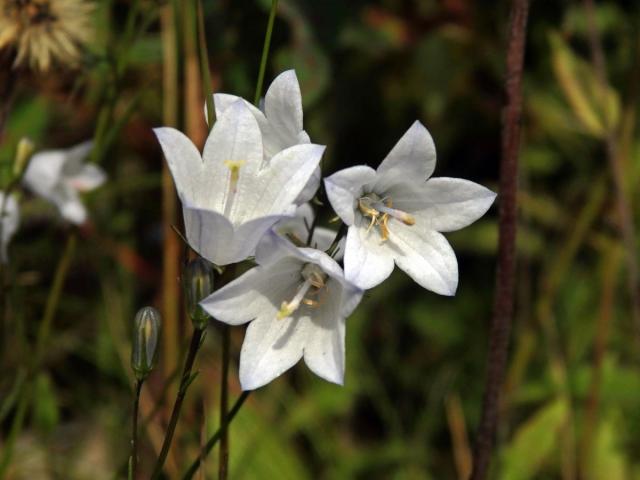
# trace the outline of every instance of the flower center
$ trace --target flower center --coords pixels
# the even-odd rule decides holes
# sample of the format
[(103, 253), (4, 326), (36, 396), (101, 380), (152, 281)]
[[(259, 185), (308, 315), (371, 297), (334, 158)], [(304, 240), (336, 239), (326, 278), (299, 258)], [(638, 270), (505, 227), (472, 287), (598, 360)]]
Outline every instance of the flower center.
[(388, 222), (391, 217), (396, 219), (402, 222), (406, 225), (411, 226), (415, 224), (415, 218), (411, 215), (403, 211), (392, 208), (392, 199), (389, 197), (381, 198), (372, 192), (358, 199), (358, 207), (363, 216), (371, 218), (367, 233), (375, 226), (379, 228), (383, 243), (389, 238), (389, 229)]
[(228, 218), (237, 192), (237, 185), (239, 178), (240, 168), (247, 162), (244, 160), (225, 160), (224, 164), (230, 171), (230, 179), (225, 206), (223, 214)]
[(328, 289), (327, 284), (327, 275), (323, 272), (321, 268), (314, 264), (306, 264), (302, 270), (301, 275), (304, 281), (299, 287), (295, 295), (291, 301), (283, 301), (280, 309), (277, 313), (277, 319), (280, 320), (291, 316), (303, 304), (313, 307), (320, 306)]

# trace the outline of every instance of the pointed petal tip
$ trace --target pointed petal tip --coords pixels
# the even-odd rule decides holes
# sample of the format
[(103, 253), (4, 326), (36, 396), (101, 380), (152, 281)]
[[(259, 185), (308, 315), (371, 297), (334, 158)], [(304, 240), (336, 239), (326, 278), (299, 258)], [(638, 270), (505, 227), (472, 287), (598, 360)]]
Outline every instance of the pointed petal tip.
[(272, 84), (278, 82), (276, 81), (281, 81), (294, 82), (298, 83), (298, 80), (297, 75), (295, 69), (289, 69), (282, 72), (274, 78)]

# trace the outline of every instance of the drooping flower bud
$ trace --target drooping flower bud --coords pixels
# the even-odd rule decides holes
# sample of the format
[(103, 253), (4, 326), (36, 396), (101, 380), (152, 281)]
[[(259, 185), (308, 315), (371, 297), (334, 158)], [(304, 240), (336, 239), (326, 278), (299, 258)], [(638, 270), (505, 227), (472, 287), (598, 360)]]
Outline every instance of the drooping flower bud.
[(20, 178), (24, 172), (35, 150), (35, 144), (28, 138), (22, 137), (19, 142), (16, 149), (16, 153), (13, 166), (13, 174), (15, 178)]
[(211, 294), (214, 288), (214, 269), (212, 264), (201, 257), (199, 257), (188, 262), (183, 271), (183, 285), (187, 312), (193, 323), (196, 328), (201, 329), (205, 328), (210, 317), (199, 305), (199, 302)]
[(155, 308), (146, 306), (140, 309), (136, 315), (134, 320), (133, 341), (131, 359), (131, 366), (137, 379), (144, 380), (154, 368), (157, 360), (157, 349), (159, 338), (161, 318), (160, 314)]

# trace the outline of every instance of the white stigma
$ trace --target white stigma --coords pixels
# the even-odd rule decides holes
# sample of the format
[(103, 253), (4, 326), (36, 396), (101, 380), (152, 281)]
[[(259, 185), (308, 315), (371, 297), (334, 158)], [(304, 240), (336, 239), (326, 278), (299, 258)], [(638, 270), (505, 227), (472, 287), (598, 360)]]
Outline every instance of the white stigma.
[(230, 170), (230, 180), (226, 199), (223, 213), (228, 219), (237, 191), (237, 185), (239, 178), (240, 168), (247, 162), (243, 160), (225, 160), (224, 163)]
[(298, 310), (301, 304), (305, 304), (313, 307), (319, 305), (318, 301), (306, 298), (306, 296), (316, 295), (326, 287), (326, 279), (327, 275), (315, 264), (306, 264), (300, 273), (305, 281), (301, 284), (292, 300), (288, 302), (283, 301), (280, 309), (277, 313), (277, 319), (280, 320), (291, 316), (294, 312)]

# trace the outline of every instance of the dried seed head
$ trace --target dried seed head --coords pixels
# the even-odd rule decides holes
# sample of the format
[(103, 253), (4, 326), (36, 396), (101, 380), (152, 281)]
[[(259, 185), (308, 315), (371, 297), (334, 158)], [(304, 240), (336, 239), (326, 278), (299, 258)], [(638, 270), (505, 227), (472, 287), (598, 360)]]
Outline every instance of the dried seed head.
[(54, 61), (69, 66), (75, 66), (79, 61), (83, 46), (91, 40), (93, 31), (91, 20), (93, 5), (85, 0), (0, 0), (0, 50), (6, 48), (14, 48), (16, 52), (14, 66), (26, 65), (42, 72), (47, 71)]

